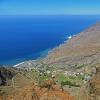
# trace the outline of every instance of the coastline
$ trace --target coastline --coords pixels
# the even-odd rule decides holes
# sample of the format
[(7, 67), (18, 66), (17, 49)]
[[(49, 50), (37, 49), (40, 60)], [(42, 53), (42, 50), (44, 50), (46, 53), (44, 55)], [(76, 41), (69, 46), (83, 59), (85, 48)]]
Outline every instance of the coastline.
[[(72, 35), (71, 37), (71, 35), (66, 37), (66, 40), (63, 41), (63, 43), (61, 43), (57, 46), (53, 47), (55, 48), (44, 50), (45, 51), (41, 52), (41, 56), (36, 58), (37, 59), (27, 60), (26, 60), (22, 62), (18, 63), (12, 66), (14, 67), (18, 67), (22, 65), (23, 67), (23, 64), (27, 63), (31, 61), (33, 61), (33, 63), (36, 62), (38, 62), (45, 59), (46, 57), (47, 59), (47, 56), (51, 53), (57, 48), (63, 45), (67, 42), (69, 41), (74, 37), (78, 35), (77, 33), (76, 35)], [(43, 53), (46, 51), (46, 54)]]
[[(44, 62), (48, 62), (46, 61), (50, 55), (54, 52), (56, 52), (57, 49), (62, 47), (62, 46), (66, 45), (72, 40), (77, 37), (78, 37), (83, 33), (95, 25), (96, 24), (93, 24), (89, 26), (84, 30), (83, 31), (73, 35), (72, 36), (70, 35), (66, 37), (65, 38), (64, 36), (65, 40), (57, 46), (53, 47), (55, 48), (50, 49), (42, 51), (41, 54), (41, 56), (36, 58), (37, 59), (32, 59), (26, 60), (22, 62), (18, 63), (14, 65), (13, 66), (13, 67), (17, 67), (22, 65), (23, 67), (24, 64), (30, 62), (31, 64), (33, 60), (33, 64), (36, 62), (43, 61)], [(46, 51), (45, 55), (44, 53)]]
[(66, 43), (61, 44), (57, 47), (55, 48), (50, 52), (49, 53), (45, 59), (44, 62), (46, 62), (46, 64), (52, 65), (63, 68), (68, 68), (72, 66), (83, 64), (88, 65), (99, 63), (100, 57), (100, 38), (99, 40), (100, 34), (100, 23), (98, 22), (90, 26), (83, 31), (79, 33), (74, 37), (71, 39), (67, 41), (64, 42)]
[[(42, 61), (40, 60), (45, 61), (47, 60), (49, 55), (51, 55), (54, 51), (55, 53), (56, 49), (60, 48), (68, 43), (76, 37), (80, 36), (80, 34), (84, 33), (86, 31), (93, 26), (94, 26), (94, 24), (89, 26), (86, 28), (86, 29), (79, 33), (75, 34), (71, 36), (72, 35), (67, 36), (65, 40), (57, 46), (54, 47), (54, 48), (47, 50), (43, 50), (45, 51), (41, 52), (41, 56), (37, 57), (36, 59), (32, 59), (26, 60), (22, 62), (18, 63), (14, 65), (13, 66), (13, 67), (17, 67), (26, 63), (26, 62), (35, 61), (33, 62)], [(46, 54), (43, 53), (46, 51)]]
[(71, 39), (67, 38), (71, 36), (66, 37), (66, 40), (62, 42), (64, 43), (61, 43), (57, 46), (56, 46), (52, 49), (49, 51), (48, 52), (47, 56), (55, 50), (55, 49), (59, 48), (63, 45), (69, 41), (74, 37), (78, 35), (79, 34), (75, 35), (72, 35), (71, 38), (69, 38)]
[(54, 48), (48, 53), (48, 55), (56, 50), (56, 49), (61, 47), (66, 44), (72, 40), (76, 37), (78, 37), (82, 34), (87, 31), (94, 26), (96, 26), (94, 25), (99, 23), (97, 22), (93, 24), (92, 24), (89, 26), (84, 30), (83, 31), (71, 36), (66, 37), (66, 40), (65, 41)]
[[(40, 42), (34, 42), (35, 39), (33, 39), (34, 36), (36, 34), (33, 34), (33, 37), (31, 35), (32, 35), (30, 31), (30, 35), (29, 37), (30, 39), (31, 37), (32, 41), (31, 40), (27, 40), (28, 37), (27, 38), (28, 34), (23, 34), (25, 33), (23, 32), (21, 37), (21, 39), (22, 37), (21, 42), (24, 37), (24, 35), (25, 35), (26, 38), (25, 41), (30, 41), (29, 43), (25, 44), (24, 48), (23, 46), (22, 43), (16, 38), (14, 39), (17, 39), (19, 43), (15, 45), (14, 44), (15, 48), (14, 46), (15, 49), (13, 50), (13, 45), (11, 45), (11, 48), (9, 44), (9, 49), (1, 47), (5, 50), (7, 50), (7, 52), (2, 51), (0, 55), (2, 55), (0, 59), (1, 59), (0, 62), (3, 65), (7, 65), (12, 66), (22, 62), (25, 61), (25, 62), (29, 60), (33, 60), (34, 58), (34, 60), (41, 59), (45, 58), (51, 51), (52, 53), (52, 50), (60, 46), (61, 45), (65, 44), (64, 43), (72, 38), (71, 35), (77, 34), (85, 29), (93, 23), (94, 23), (95, 20), (98, 20), (94, 18), (92, 19), (91, 20), (80, 16), (78, 17), (79, 16), (75, 17), (75, 16), (70, 17), (72, 16), (67, 17), (69, 16), (61, 17), (59, 20), (59, 15), (57, 21), (58, 24), (56, 24), (56, 22), (53, 21), (52, 25), (50, 23), (52, 22), (48, 23), (46, 20), (46, 25), (48, 25), (50, 24), (51, 27), (53, 25), (55, 26), (51, 28), (53, 29), (49, 31), (50, 30), (45, 30), (45, 28), (44, 26), (43, 32), (43, 36), (42, 36), (44, 38), (43, 42), (44, 40), (43, 45), (41, 41), (42, 41), (41, 34), (40, 33), (42, 33), (42, 31), (38, 31), (40, 32), (39, 35), (41, 37), (36, 36), (37, 38), (36, 40)], [(46, 53), (46, 55), (43, 50), (47, 48), (50, 48), (50, 50), (46, 51), (49, 53)], [(48, 36), (46, 37), (44, 35), (45, 31), (47, 31), (46, 34)], [(6, 44), (2, 44), (6, 47), (7, 43)], [(38, 54), (39, 50), (41, 53), (42, 54)], [(11, 55), (15, 54), (15, 56), (14, 57)], [(81, 22), (81, 20), (84, 20), (84, 22)], [(29, 29), (28, 31), (28, 28), (26, 33), (28, 33)], [(56, 20), (52, 17), (53, 19), (51, 20)], [(8, 41), (9, 41), (9, 39), (5, 39)], [(20, 43), (22, 46), (19, 46)], [(58, 21), (60, 21), (61, 18), (61, 22)], [(20, 22), (19, 20), (18, 24)], [(20, 35), (17, 36), (20, 37)], [(47, 43), (50, 42), (50, 44)], [(2, 57), (3, 55), (4, 57), (4, 58)], [(48, 38), (47, 37), (51, 37), (49, 38)], [(41, 40), (37, 40), (40, 39), (41, 39)], [(5, 40), (4, 43), (6, 42)], [(37, 49), (39, 48), (40, 50)], [(16, 31), (15, 29), (14, 31)], [(35, 32), (31, 32), (33, 33)], [(46, 40), (46, 38), (48, 39)], [(11, 41), (13, 41), (12, 39)], [(43, 52), (41, 52), (42, 50)], [(34, 56), (33, 54), (34, 52)], [(42, 23), (41, 24), (42, 26)], [(29, 50), (31, 51), (28, 51)]]

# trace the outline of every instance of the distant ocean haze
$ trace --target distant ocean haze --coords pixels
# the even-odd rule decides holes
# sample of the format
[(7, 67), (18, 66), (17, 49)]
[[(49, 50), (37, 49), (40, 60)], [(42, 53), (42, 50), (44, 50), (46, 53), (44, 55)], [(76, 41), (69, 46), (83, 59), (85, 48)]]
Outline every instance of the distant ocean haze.
[(64, 42), (67, 38), (67, 37), (75, 35), (80, 32), (87, 28), (91, 25), (95, 23), (98, 19), (97, 17), (93, 16), (91, 18), (88, 16), (0, 16), (0, 64), (11, 65), (13, 65), (21, 62), (26, 60), (35, 59), (42, 56), (46, 55), (48, 51), (49, 50), (55, 47)]

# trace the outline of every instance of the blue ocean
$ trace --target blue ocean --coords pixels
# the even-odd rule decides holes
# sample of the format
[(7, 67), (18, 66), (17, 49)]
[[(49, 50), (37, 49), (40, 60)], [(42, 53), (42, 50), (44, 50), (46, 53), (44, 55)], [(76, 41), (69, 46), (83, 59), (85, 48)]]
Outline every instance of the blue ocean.
[(45, 55), (49, 52), (48, 51), (62, 43), (70, 36), (76, 35), (77, 34), (82, 31), (86, 29), (97, 21), (98, 21), (99, 17), (95, 16), (51, 16), (53, 15), (47, 16), (28, 16), (22, 15), (24, 16), (20, 16), (16, 15), (18, 16), (0, 16), (0, 64), (8, 65), (12, 65), (28, 60), (33, 60), (42, 57), (47, 56)]

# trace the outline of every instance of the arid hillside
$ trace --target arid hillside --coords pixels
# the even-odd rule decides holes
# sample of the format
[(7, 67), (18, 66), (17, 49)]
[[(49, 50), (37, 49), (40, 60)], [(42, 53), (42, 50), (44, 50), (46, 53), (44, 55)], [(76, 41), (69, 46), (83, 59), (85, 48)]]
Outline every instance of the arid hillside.
[(56, 86), (53, 86), (53, 90), (49, 90), (48, 92), (48, 89), (44, 87), (43, 87), (41, 90), (39, 86), (33, 84), (32, 86), (32, 84), (29, 86), (27, 86), (20, 91), (20, 92), (13, 96), (9, 96), (8, 95), (7, 100), (75, 100), (75, 97), (71, 96), (67, 91), (65, 91), (61, 92), (63, 91)]
[(90, 80), (88, 85), (89, 93), (89, 99), (92, 100), (100, 100), (100, 67), (96, 69), (96, 75)]
[(96, 23), (96, 24), (92, 26), (88, 29), (87, 29), (76, 36), (75, 36), (71, 39), (67, 41), (63, 44), (58, 47), (53, 49), (49, 54), (45, 60), (46, 63), (50, 64), (61, 65), (62, 67), (64, 66), (69, 67), (67, 66), (72, 66), (83, 63), (86, 64), (95, 64), (100, 62), (100, 23)]

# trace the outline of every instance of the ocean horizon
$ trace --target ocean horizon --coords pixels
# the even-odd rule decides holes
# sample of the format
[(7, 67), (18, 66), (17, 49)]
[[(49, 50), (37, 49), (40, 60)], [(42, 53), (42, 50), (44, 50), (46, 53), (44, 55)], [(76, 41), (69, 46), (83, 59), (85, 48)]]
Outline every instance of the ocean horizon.
[(38, 58), (45, 57), (48, 53), (49, 50), (51, 50), (56, 47), (63, 43), (64, 43), (64, 41), (69, 39), (73, 36), (83, 31), (89, 27), (94, 24), (99, 20), (99, 16), (92, 16), (91, 14), (91, 17), (86, 15), (84, 16), (73, 16), (75, 15), (69, 16), (56, 16), (50, 15), (52, 16), (48, 16), (44, 15), (46, 16), (0, 16), (0, 64), (3, 65), (14, 65), (21, 62), (29, 60), (34, 60)]

